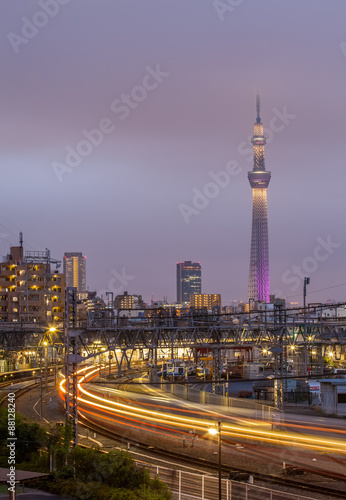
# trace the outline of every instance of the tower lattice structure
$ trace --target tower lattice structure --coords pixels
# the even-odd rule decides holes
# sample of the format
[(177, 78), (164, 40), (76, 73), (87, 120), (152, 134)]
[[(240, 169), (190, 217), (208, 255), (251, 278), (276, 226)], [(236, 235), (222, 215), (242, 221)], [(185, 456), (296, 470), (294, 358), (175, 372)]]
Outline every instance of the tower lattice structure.
[(267, 211), (267, 189), (271, 176), (271, 172), (265, 170), (265, 162), (264, 147), (266, 143), (266, 139), (263, 134), (263, 126), (260, 116), (260, 99), (257, 94), (256, 103), (257, 117), (254, 126), (254, 135), (251, 141), (253, 145), (253, 170), (248, 173), (248, 178), (252, 189), (253, 195), (252, 227), (251, 246), (250, 265), (248, 289), (248, 300), (269, 302), (269, 289), (270, 285), (269, 270), (268, 224)]

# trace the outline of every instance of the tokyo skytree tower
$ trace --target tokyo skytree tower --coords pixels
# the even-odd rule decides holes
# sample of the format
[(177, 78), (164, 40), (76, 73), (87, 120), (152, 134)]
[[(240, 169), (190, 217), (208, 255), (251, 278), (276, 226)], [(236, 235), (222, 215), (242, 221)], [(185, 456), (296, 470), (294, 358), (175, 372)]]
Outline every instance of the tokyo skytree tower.
[(251, 141), (253, 145), (253, 170), (248, 173), (248, 177), (253, 193), (252, 230), (250, 264), (248, 290), (248, 300), (269, 302), (269, 288), (270, 284), (269, 271), (268, 225), (267, 216), (267, 189), (271, 177), (271, 173), (265, 169), (265, 164), (264, 147), (266, 143), (266, 139), (263, 134), (263, 127), (260, 116), (260, 99), (258, 94), (256, 100), (257, 117), (254, 126), (254, 135)]

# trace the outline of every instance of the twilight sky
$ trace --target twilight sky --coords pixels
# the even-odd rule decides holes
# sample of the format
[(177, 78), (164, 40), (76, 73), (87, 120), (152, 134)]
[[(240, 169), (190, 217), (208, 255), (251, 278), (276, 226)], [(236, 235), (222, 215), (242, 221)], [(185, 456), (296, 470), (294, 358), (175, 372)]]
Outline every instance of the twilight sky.
[(268, 208), (271, 290), (291, 301), (302, 301), (303, 276), (311, 276), (307, 302), (346, 301), (345, 251), (346, 247), (345, 217), (346, 29), (346, 4), (344, 0), (292, 0), (283, 3), (276, 0), (71, 0), (2, 0), (0, 6), (0, 52), (1, 56), (0, 95), (1, 186), (0, 239), (1, 256), (18, 243), (18, 233), (23, 230), (25, 251), (50, 249), (53, 256), (61, 260), (65, 251), (82, 251), (87, 257), (87, 283), (90, 290), (138, 293), (148, 302), (151, 296), (176, 300), (176, 263), (185, 260), (201, 261), (203, 293), (221, 293), (223, 305), (237, 299), (246, 300), (250, 250), (252, 195), (246, 172), (253, 168), (249, 140), (253, 134), (256, 89), (261, 93), (261, 114), (267, 139), (265, 167), (273, 173), (268, 190)]

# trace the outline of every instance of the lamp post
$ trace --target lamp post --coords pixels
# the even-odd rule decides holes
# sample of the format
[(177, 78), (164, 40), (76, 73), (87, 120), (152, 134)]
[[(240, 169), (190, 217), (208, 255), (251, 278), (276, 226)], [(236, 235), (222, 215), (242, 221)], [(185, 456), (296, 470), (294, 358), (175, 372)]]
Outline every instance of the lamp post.
[(217, 425), (217, 429), (215, 428), (211, 428), (208, 430), (211, 435), (218, 435), (218, 451), (219, 479), (219, 500), (222, 500), (221, 478), (221, 421), (218, 421)]

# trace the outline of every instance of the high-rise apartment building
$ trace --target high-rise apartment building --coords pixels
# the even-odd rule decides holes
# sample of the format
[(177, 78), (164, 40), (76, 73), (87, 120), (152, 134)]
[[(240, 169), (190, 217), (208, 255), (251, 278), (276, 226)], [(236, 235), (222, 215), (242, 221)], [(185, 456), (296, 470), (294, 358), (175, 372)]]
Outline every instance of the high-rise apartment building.
[(200, 263), (194, 263), (190, 261), (185, 261), (181, 263), (177, 263), (177, 303), (179, 304), (190, 303), (190, 296), (194, 294), (201, 294), (201, 267)]
[(63, 323), (65, 304), (65, 276), (56, 270), (51, 272), (51, 264), (59, 266), (60, 262), (50, 258), (49, 249), (44, 252), (36, 251), (24, 253), (23, 246), (13, 246), (4, 260), (0, 265), (0, 322), (33, 322), (51, 324)]
[(195, 309), (204, 309), (211, 310), (215, 307), (218, 307), (221, 311), (221, 295), (219, 294), (194, 294), (190, 296), (190, 307), (193, 307)]
[(145, 306), (141, 295), (129, 295), (127, 291), (123, 291), (125, 292), (121, 295), (117, 295), (114, 300), (114, 308), (118, 310), (123, 309), (133, 309), (144, 308)]
[(63, 268), (66, 281), (66, 287), (76, 287), (78, 292), (86, 292), (86, 257), (83, 256), (81, 252), (68, 252), (64, 253)]
[(267, 188), (269, 184), (271, 176), (271, 172), (265, 170), (265, 164), (264, 147), (266, 143), (266, 139), (263, 134), (263, 127), (260, 116), (260, 100), (258, 95), (256, 100), (257, 116), (254, 126), (254, 135), (251, 141), (253, 145), (253, 170), (247, 174), (252, 189), (253, 195), (252, 228), (251, 245), (250, 264), (248, 288), (248, 293), (249, 305), (251, 300), (255, 302), (261, 301), (268, 303), (270, 282), (269, 277), (269, 259), (268, 236), (267, 205)]

